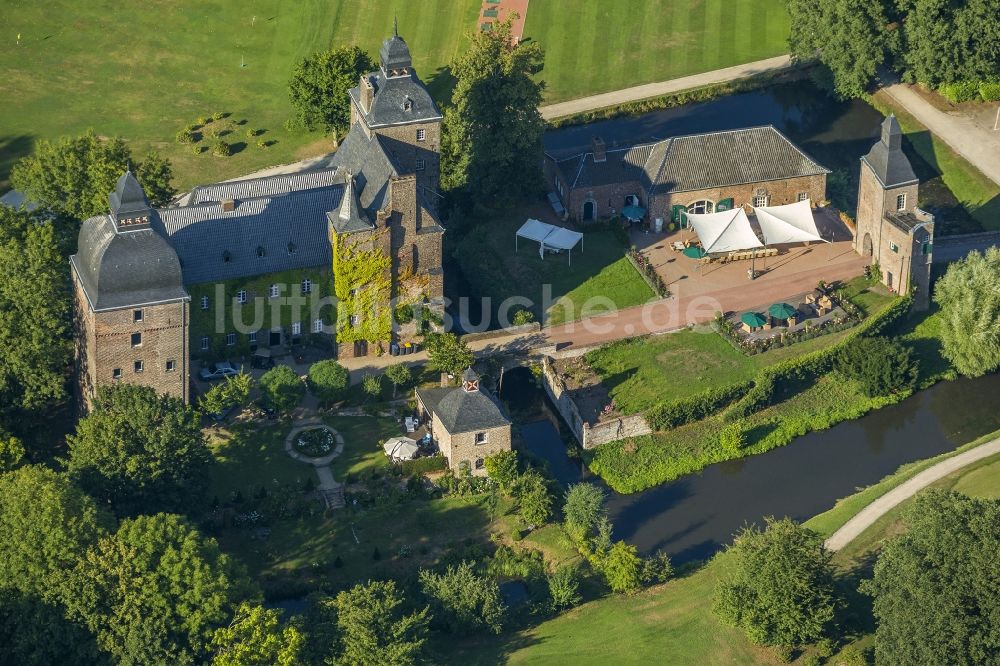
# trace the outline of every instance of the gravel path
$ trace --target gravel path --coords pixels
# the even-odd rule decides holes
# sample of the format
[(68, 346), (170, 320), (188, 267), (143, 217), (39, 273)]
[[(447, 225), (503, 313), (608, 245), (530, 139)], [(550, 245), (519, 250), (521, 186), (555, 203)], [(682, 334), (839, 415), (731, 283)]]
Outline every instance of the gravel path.
[(681, 91), (725, 82), (767, 72), (774, 72), (789, 68), (791, 64), (790, 56), (784, 55), (772, 58), (660, 82), (651, 83), (553, 104), (541, 106), (540, 111), (543, 118), (547, 120), (608, 107), (624, 103), (657, 97)]
[(862, 533), (876, 521), (902, 502), (912, 497), (938, 480), (971, 464), (1000, 452), (1000, 438), (989, 442), (942, 461), (923, 471), (877, 499), (863, 509), (840, 528), (825, 542), (826, 547), (832, 551), (841, 549)]

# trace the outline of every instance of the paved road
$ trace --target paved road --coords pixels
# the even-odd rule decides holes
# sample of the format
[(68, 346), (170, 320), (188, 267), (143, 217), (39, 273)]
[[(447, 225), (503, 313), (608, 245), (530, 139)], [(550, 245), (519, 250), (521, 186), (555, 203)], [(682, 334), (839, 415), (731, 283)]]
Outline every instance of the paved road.
[(1000, 186), (1000, 131), (992, 131), (977, 124), (973, 120), (961, 115), (943, 112), (932, 105), (906, 84), (893, 84), (883, 88), (884, 92), (913, 116), (930, 131)]
[(774, 72), (789, 68), (791, 64), (790, 56), (783, 55), (772, 58), (670, 80), (652, 83), (548, 105), (540, 107), (541, 116), (547, 120), (617, 105), (624, 103), (657, 97), (681, 91), (729, 81), (768, 72)]
[(1000, 438), (989, 442), (942, 461), (923, 471), (874, 501), (853, 517), (830, 537), (826, 542), (826, 547), (833, 551), (841, 549), (862, 533), (876, 521), (902, 502), (912, 497), (938, 480), (971, 464), (1000, 452)]

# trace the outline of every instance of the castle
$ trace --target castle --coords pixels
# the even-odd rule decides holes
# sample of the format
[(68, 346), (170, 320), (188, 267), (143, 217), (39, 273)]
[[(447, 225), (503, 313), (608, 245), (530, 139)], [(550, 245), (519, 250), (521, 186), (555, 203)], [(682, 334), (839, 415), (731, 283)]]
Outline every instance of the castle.
[[(117, 382), (138, 383), (189, 401), (191, 363), (247, 355), (262, 347), (290, 347), (307, 342), (325, 345), (342, 358), (364, 355), (410, 337), (443, 309), (442, 228), (438, 215), (439, 152), (441, 113), (414, 71), (407, 43), (396, 33), (380, 47), (380, 70), (362, 76), (351, 92), (351, 128), (334, 155), (319, 168), (292, 174), (225, 182), (195, 188), (177, 207), (152, 208), (135, 176), (126, 171), (109, 197), (109, 212), (83, 221), (76, 254), (70, 258), (74, 289), (78, 377), (81, 396), (88, 405), (100, 386)], [(431, 314), (399, 326), (392, 320), (401, 306)]]
[(912, 289), (915, 309), (929, 308), (932, 252), (934, 232), (934, 216), (916, 207), (918, 199), (919, 181), (902, 150), (902, 135), (900, 127), (894, 115), (890, 115), (883, 121), (880, 140), (861, 160), (857, 215), (857, 227), (854, 240), (855, 251), (871, 259), (878, 267), (882, 283), (892, 290), (905, 293)]

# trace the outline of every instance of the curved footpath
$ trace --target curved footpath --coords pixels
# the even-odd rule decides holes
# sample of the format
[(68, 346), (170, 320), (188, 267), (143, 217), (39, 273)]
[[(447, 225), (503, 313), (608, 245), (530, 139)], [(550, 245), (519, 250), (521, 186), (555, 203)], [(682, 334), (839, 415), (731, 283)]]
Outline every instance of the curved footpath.
[(1000, 437), (989, 442), (942, 461), (921, 472), (883, 495), (864, 508), (849, 520), (824, 543), (831, 552), (841, 549), (862, 533), (876, 521), (901, 503), (942, 478), (973, 463), (1000, 452)]

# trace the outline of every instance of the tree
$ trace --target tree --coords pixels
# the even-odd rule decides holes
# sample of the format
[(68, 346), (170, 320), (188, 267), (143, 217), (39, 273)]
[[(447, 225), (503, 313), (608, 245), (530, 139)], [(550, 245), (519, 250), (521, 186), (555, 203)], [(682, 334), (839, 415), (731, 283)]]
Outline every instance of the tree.
[(1000, 589), (997, 585), (1000, 575), (1000, 503), (994, 500), (975, 499), (953, 492), (931, 490), (917, 496), (904, 513), (905, 534), (890, 540), (883, 549), (874, 567), (874, 577), (863, 585), (862, 590), (874, 598), (873, 610), (878, 623), (875, 635), (875, 656), (878, 664), (984, 664), (1000, 662)]
[(349, 371), (333, 359), (325, 359), (312, 364), (309, 369), (307, 381), (310, 389), (321, 401), (330, 402), (343, 398), (350, 383), (350, 375)]
[(544, 53), (536, 42), (512, 40), (511, 17), (501, 23), (494, 23), (493, 31), (474, 34), (469, 50), (452, 62), (451, 71), (456, 80), (451, 103), (444, 112), (441, 147), (442, 189), (474, 192), (478, 198), (487, 200), (512, 197), (533, 191), (541, 180), (542, 145), (541, 138), (545, 125), (538, 110), (542, 97), (542, 85), (533, 78), (542, 68)]
[(21, 462), (25, 454), (25, 450), (23, 445), (19, 439), (1, 431), (0, 432), (0, 473), (10, 471), (16, 468)]
[(424, 339), (428, 354), (428, 369), (446, 373), (456, 376), (461, 376), (464, 370), (470, 367), (476, 358), (466, 343), (452, 332), (428, 334)]
[(787, 4), (792, 26), (789, 38), (789, 46), (794, 59), (807, 61), (817, 59), (829, 69), (833, 83), (833, 90), (840, 98), (857, 97), (864, 93), (874, 78), (878, 67), (883, 64), (892, 45), (886, 26), (889, 22), (882, 0), (788, 0)]
[(450, 631), (457, 633), (469, 633), (484, 630), (497, 634), (501, 633), (507, 609), (502, 599), (498, 584), (493, 578), (478, 575), (470, 562), (464, 561), (456, 566), (448, 566), (444, 574), (422, 569), (418, 574), (421, 589), (431, 603), (435, 619)]
[(72, 354), (70, 313), (71, 309), (65, 259), (60, 252), (52, 225), (34, 219), (28, 213), (0, 205), (0, 350), (0, 419), (9, 429), (21, 432), (15, 426), (31, 422), (31, 415), (47, 409), (67, 398), (65, 385)]
[(362, 379), (361, 386), (364, 393), (371, 399), (377, 399), (381, 396), (382, 384), (381, 386), (382, 375), (374, 374), (366, 374)]
[(212, 539), (204, 537), (182, 517), (169, 513), (124, 520), (116, 533), (101, 539), (88, 551), (71, 572), (66, 604), (71, 617), (78, 618), (96, 635), (99, 646), (119, 664), (186, 664), (203, 663), (209, 655), (213, 633), (232, 616), (236, 603), (250, 592), (240, 572)]
[(570, 486), (565, 495), (565, 502), (563, 508), (565, 526), (568, 533), (577, 541), (582, 541), (593, 533), (602, 517), (606, 517), (607, 513), (604, 505), (606, 496), (602, 488), (594, 484), (588, 483), (578, 483)]
[(386, 370), (385, 375), (393, 386), (393, 398), (396, 397), (398, 387), (412, 383), (412, 374), (410, 368), (404, 363), (399, 363), (389, 366)]
[(236, 610), (233, 620), (227, 626), (216, 629), (212, 637), (211, 644), (214, 654), (211, 662), (212, 666), (297, 666), (302, 663), (301, 656), (306, 637), (296, 626), (289, 624), (282, 627), (280, 623), (280, 611), (244, 602)]
[(638, 557), (636, 547), (619, 540), (612, 545), (601, 563), (601, 569), (610, 588), (614, 591), (620, 593), (628, 593), (633, 592), (641, 587), (642, 560)]
[(579, 592), (579, 574), (572, 565), (562, 565), (551, 574), (546, 577), (553, 611), (557, 611), (575, 606), (580, 602), (582, 598)]
[(870, 397), (882, 396), (912, 390), (916, 383), (918, 372), (917, 365), (910, 348), (897, 341), (881, 337), (856, 339), (841, 351), (836, 358), (835, 367), (841, 374), (860, 383), (866, 395)]
[(322, 129), (328, 132), (334, 130), (345, 131), (349, 128), (350, 106), (348, 90), (357, 86), (361, 75), (370, 72), (374, 67), (369, 55), (357, 46), (345, 46), (314, 54), (301, 60), (294, 69), (289, 84), (289, 93), (292, 105), (296, 112), (296, 121), (309, 130)]
[(340, 634), (339, 649), (328, 663), (346, 666), (379, 666), (386, 664), (405, 666), (420, 663), (421, 652), (426, 639), (429, 609), (425, 608), (408, 614), (403, 611), (404, 599), (393, 580), (369, 582), (339, 593), (335, 600), (337, 624)]
[(126, 142), (120, 138), (100, 139), (90, 130), (76, 137), (64, 137), (55, 142), (39, 140), (32, 155), (23, 158), (12, 168), (11, 181), (15, 188), (25, 193), (30, 201), (38, 202), (61, 218), (77, 221), (108, 212), (108, 196), (114, 189), (118, 178), (130, 166), (154, 207), (166, 205), (174, 191), (170, 185), (172, 175), (169, 163), (155, 153), (148, 153), (141, 162), (134, 160)]
[(996, 289), (1000, 276), (1000, 249), (992, 247), (984, 254), (974, 251), (961, 260), (951, 263), (945, 275), (937, 281), (934, 291), (934, 300), (941, 306), (940, 333), (943, 356), (950, 360), (961, 374), (973, 377), (984, 375), (1000, 367), (1000, 292)]
[(1000, 5), (993, 0), (967, 0), (959, 3), (946, 0), (911, 0), (903, 25), (903, 61), (907, 69), (908, 78), (933, 86), (943, 83), (967, 80), (977, 81), (1000, 77)]
[(166, 395), (158, 396), (151, 387), (128, 384), (100, 387), (91, 413), (79, 421), (75, 434), (68, 437), (69, 450), (68, 473), (98, 500), (113, 505), (116, 511), (126, 515), (163, 510), (180, 510), (194, 506), (203, 498), (211, 457), (203, 434), (200, 429), (198, 412), (177, 398)]
[(729, 567), (716, 586), (713, 610), (725, 623), (743, 630), (752, 643), (780, 646), (796, 646), (817, 640), (828, 630), (833, 619), (836, 603), (830, 553), (824, 548), (822, 536), (787, 519), (766, 518), (766, 528), (762, 531), (755, 526), (745, 528), (727, 549)]
[(110, 521), (99, 511), (94, 501), (73, 484), (67, 477), (44, 467), (31, 465), (0, 475), (0, 587), (9, 587), (46, 601), (62, 600), (65, 573), (99, 537)]
[(551, 515), (552, 498), (544, 478), (536, 470), (529, 470), (520, 476), (515, 484), (514, 494), (518, 501), (518, 510), (524, 524), (532, 529), (545, 524)]
[(253, 383), (252, 375), (241, 370), (237, 375), (226, 377), (224, 381), (213, 385), (199, 400), (199, 407), (203, 414), (219, 414), (234, 406), (245, 406), (249, 401), (249, 396)]
[(518, 456), (516, 451), (501, 451), (486, 457), (484, 463), (489, 477), (496, 482), (504, 492), (510, 492), (514, 485), (518, 477)]
[(299, 404), (305, 392), (305, 387), (299, 376), (289, 367), (285, 365), (278, 365), (264, 373), (258, 382), (263, 398), (266, 404), (281, 413), (287, 413)]
[(0, 664), (15, 666), (32, 666), (75, 665), (102, 666), (109, 663), (107, 656), (98, 651), (95, 638), (85, 627), (66, 618), (64, 608), (57, 603), (47, 602), (36, 596), (10, 589), (0, 589), (0, 645), (4, 646), (0, 654)]

